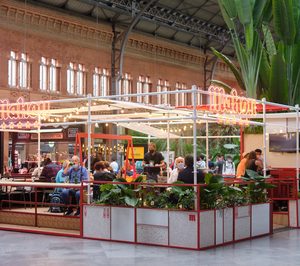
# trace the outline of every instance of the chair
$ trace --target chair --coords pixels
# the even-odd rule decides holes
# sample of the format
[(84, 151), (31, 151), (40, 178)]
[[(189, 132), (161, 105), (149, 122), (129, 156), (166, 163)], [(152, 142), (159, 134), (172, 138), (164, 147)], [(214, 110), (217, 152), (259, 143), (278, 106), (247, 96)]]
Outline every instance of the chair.
[[(8, 193), (9, 209), (11, 209), (11, 200), (12, 196), (19, 195), (21, 195), (23, 199), (24, 203), (24, 206), (26, 210), (26, 194), (30, 195), (29, 196), (29, 200), (31, 197), (30, 192), (25, 190), (24, 186), (12, 186), (8, 189)], [(19, 178), (16, 180), (13, 179), (13, 181), (17, 183), (18, 182), (25, 182), (25, 180), (22, 180)]]
[[(42, 204), (41, 206), (43, 207), (46, 200), (47, 196), (50, 197), (48, 196), (54, 192), (54, 189), (52, 188), (42, 188), (43, 195), (42, 196)], [(55, 177), (52, 177), (51, 179), (51, 183), (55, 182)]]

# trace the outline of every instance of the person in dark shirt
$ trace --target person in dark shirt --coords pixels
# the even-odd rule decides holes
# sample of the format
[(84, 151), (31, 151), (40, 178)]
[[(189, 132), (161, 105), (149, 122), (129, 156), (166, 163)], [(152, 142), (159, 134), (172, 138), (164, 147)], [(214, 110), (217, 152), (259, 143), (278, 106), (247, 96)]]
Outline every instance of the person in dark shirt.
[[(94, 177), (94, 181), (112, 181), (117, 177), (107, 169), (104, 161), (99, 161), (101, 162), (98, 162), (94, 165), (95, 169)], [(94, 200), (98, 200), (100, 199), (100, 195), (99, 184), (94, 184), (93, 187), (93, 198)]]
[(50, 182), (55, 181), (55, 178), (57, 174), (61, 169), (61, 166), (57, 164), (52, 162), (50, 158), (46, 158), (44, 161), (44, 166), (40, 176), (39, 181), (46, 182)]
[(144, 155), (144, 159), (143, 163), (144, 167), (144, 172), (147, 173), (148, 179), (151, 179), (157, 181), (157, 177), (160, 173), (161, 168), (164, 162), (164, 158), (162, 154), (161, 153), (156, 151), (156, 144), (151, 142), (150, 144), (149, 142), (148, 149), (149, 151)]
[[(178, 174), (178, 181), (181, 181), (188, 184), (194, 184), (194, 167), (193, 169), (194, 163), (193, 156), (189, 155), (188, 154), (185, 158), (185, 169)], [(197, 183), (204, 183), (204, 174), (202, 170), (200, 169), (198, 169), (197, 174)]]

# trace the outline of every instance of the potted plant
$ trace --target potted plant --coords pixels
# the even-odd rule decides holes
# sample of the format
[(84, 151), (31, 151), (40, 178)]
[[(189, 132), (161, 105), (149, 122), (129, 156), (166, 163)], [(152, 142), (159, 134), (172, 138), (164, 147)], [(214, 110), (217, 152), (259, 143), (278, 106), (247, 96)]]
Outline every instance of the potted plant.
[[(142, 202), (139, 196), (141, 188), (139, 185), (136, 189), (134, 184), (127, 184), (125, 179), (116, 179), (112, 181), (119, 184), (110, 183), (99, 185), (100, 193), (100, 199), (92, 205), (84, 205), (83, 228), (83, 236), (102, 239), (109, 239), (125, 241), (134, 241), (134, 209), (128, 207), (133, 207), (140, 206)], [(128, 225), (126, 230), (122, 230), (124, 221)], [(136, 181), (140, 182), (142, 178), (137, 178)]]
[(245, 193), (249, 198), (251, 205), (251, 236), (256, 236), (270, 233), (271, 230), (270, 225), (270, 204), (267, 193), (267, 190), (275, 187), (274, 185), (267, 182), (268, 176), (266, 178), (262, 176), (256, 172), (251, 170), (246, 170), (247, 177), (242, 178), (250, 183), (245, 187)]

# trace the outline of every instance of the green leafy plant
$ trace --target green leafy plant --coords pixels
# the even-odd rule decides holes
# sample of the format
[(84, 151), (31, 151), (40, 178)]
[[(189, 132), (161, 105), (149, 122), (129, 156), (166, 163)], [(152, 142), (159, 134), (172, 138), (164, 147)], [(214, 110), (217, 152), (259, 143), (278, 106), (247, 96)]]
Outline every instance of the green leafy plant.
[(213, 209), (217, 207), (217, 205), (222, 203), (222, 195), (224, 187), (224, 184), (223, 177), (218, 175), (214, 175), (208, 172), (205, 176), (205, 182), (206, 186), (202, 186), (200, 189), (200, 208), (203, 209)]
[(266, 182), (268, 177), (265, 178), (256, 172), (252, 170), (247, 169), (246, 172), (247, 173), (247, 177), (243, 177), (244, 180), (250, 182), (245, 189), (245, 194), (249, 197), (250, 203), (263, 203), (268, 202), (267, 191), (267, 189), (271, 189), (277, 186), (274, 185)]
[[(104, 185), (100, 185), (100, 199), (95, 203), (98, 204), (105, 204), (115, 206), (130, 206), (134, 207), (142, 205), (141, 204), (141, 200), (139, 196), (139, 193), (141, 189), (139, 185), (136, 189), (133, 184), (102, 184)], [(127, 181), (124, 179), (116, 179), (112, 181), (115, 182), (122, 182), (126, 183)], [(142, 177), (138, 177), (135, 182), (140, 182), (142, 181)]]
[[(160, 189), (155, 187), (147, 188), (144, 198), (144, 206), (155, 208), (181, 209), (189, 210), (194, 209), (195, 196), (195, 192), (193, 187), (180, 186), (172, 186), (161, 192)], [(185, 184), (182, 182), (178, 181), (172, 184)]]
[(236, 185), (229, 185), (224, 183), (222, 176), (211, 174), (209, 173), (205, 175), (205, 181), (206, 187), (201, 187), (200, 194), (200, 209), (222, 209), (230, 207), (239, 206), (244, 205), (249, 203), (249, 199), (245, 193), (243, 187), (239, 187)]

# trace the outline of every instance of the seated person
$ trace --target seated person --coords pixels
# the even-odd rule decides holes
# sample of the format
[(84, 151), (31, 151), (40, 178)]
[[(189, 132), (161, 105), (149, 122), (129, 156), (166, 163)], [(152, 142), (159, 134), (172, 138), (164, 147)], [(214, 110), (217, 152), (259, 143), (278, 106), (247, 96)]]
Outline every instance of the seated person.
[(127, 164), (127, 168), (126, 165), (126, 161), (124, 165), (125, 166), (123, 166), (121, 171), (122, 175), (126, 180), (126, 176), (133, 176), (134, 172), (134, 168), (131, 161), (128, 161)]
[[(185, 162), (185, 169), (181, 171), (178, 175), (178, 181), (181, 181), (188, 184), (194, 184), (194, 163), (193, 156), (189, 155), (187, 155), (184, 160)], [(198, 171), (197, 169), (197, 183), (204, 183), (204, 175), (203, 171), (199, 169)]]
[(244, 152), (242, 155), (243, 158), (241, 160), (237, 167), (236, 177), (239, 178), (243, 177), (245, 176), (246, 166), (246, 165), (248, 158), (249, 153), (248, 152)]
[[(69, 160), (65, 160), (63, 163), (62, 168), (57, 174), (55, 179), (56, 183), (63, 183), (68, 182), (68, 177), (69, 179), (68, 173), (70, 169), (70, 164)], [(62, 192), (63, 189), (61, 188), (56, 188), (55, 191), (58, 192)]]
[(113, 157), (112, 160), (111, 164), (110, 162), (110, 167), (113, 169), (113, 173), (117, 175), (119, 171), (119, 166), (117, 162), (116, 163), (116, 158)]
[(61, 168), (61, 166), (57, 164), (52, 162), (50, 158), (46, 158), (44, 161), (44, 166), (39, 178), (40, 180), (38, 181), (47, 182), (52, 182), (52, 178), (55, 178), (57, 174)]
[[(255, 152), (256, 151), (251, 151), (248, 156), (248, 158), (246, 162), (246, 170), (248, 169), (253, 171), (258, 172), (262, 170), (263, 169), (263, 165), (261, 161), (259, 160), (257, 160), (257, 156)], [(247, 176), (247, 171), (245, 174), (246, 178)]]
[(179, 173), (183, 171), (185, 166), (184, 162), (184, 158), (182, 157), (177, 157), (175, 160), (174, 164), (174, 168), (171, 173), (167, 181), (168, 184), (173, 183), (177, 181)]
[[(94, 176), (94, 181), (112, 181), (117, 177), (107, 169), (105, 164), (104, 161), (99, 161), (101, 162), (97, 162), (94, 166), (95, 171)], [(94, 184), (93, 187), (93, 199), (95, 200), (99, 200), (100, 196), (99, 184)]]
[(206, 169), (206, 167), (205, 156), (201, 154), (201, 155), (197, 157), (197, 161), (196, 163), (197, 169)]
[(138, 160), (138, 161), (135, 162), (136, 170), (136, 171), (138, 174), (142, 174), (144, 169), (143, 166), (143, 161)]
[(162, 176), (167, 177), (169, 172), (170, 175), (172, 171), (170, 167), (167, 166), (166, 162), (163, 162), (161, 167), (160, 176)]
[[(67, 174), (69, 177), (69, 183), (74, 184), (80, 183), (84, 180), (88, 180), (88, 172), (86, 168), (82, 166), (80, 166), (80, 161), (78, 156), (73, 156), (72, 158), (73, 166), (69, 169)], [(65, 204), (70, 204), (70, 197), (72, 200), (75, 196), (76, 202), (77, 206), (78, 205), (80, 201), (80, 190), (74, 189), (63, 189), (61, 196)], [(73, 208), (69, 207), (66, 213), (66, 215), (71, 215), (73, 212)], [(80, 209), (78, 206), (76, 214), (74, 215), (80, 215)]]

